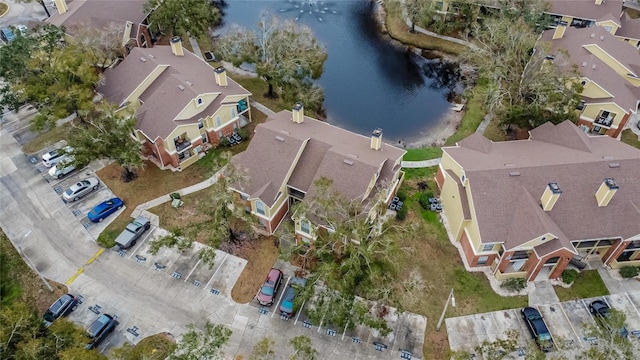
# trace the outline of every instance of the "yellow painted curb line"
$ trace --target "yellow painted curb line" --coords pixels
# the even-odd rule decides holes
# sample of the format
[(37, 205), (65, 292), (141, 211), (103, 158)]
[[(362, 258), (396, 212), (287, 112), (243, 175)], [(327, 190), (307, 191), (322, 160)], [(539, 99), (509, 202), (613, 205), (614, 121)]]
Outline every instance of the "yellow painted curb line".
[(82, 267), (78, 269), (76, 273), (69, 278), (64, 284), (68, 286), (72, 284), (77, 278), (80, 275), (85, 271), (85, 267), (89, 265), (95, 261), (105, 250), (105, 248), (100, 248)]

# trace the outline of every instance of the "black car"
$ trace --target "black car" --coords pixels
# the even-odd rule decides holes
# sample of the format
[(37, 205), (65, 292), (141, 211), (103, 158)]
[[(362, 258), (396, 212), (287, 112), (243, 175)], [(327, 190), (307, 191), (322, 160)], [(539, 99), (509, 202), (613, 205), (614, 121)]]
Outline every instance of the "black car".
[(114, 318), (114, 317), (108, 314), (101, 314), (87, 329), (87, 334), (91, 340), (86, 346), (87, 349), (91, 349), (97, 347), (115, 328), (118, 323)]
[(44, 314), (43, 316), (47, 326), (60, 317), (66, 316), (77, 307), (78, 301), (77, 297), (70, 294), (64, 294), (55, 302), (54, 302)]
[(537, 309), (530, 307), (524, 307), (521, 311), (524, 320), (532, 336), (541, 350), (545, 352), (550, 352), (553, 348), (553, 341), (550, 333), (540, 313)]
[[(601, 300), (597, 300), (589, 303), (589, 309), (596, 319), (597, 319), (598, 323), (611, 331), (609, 327), (609, 323), (603, 320), (609, 316), (610, 307), (607, 303)], [(627, 338), (629, 334), (628, 330), (624, 326), (617, 330), (619, 335), (624, 338)]]

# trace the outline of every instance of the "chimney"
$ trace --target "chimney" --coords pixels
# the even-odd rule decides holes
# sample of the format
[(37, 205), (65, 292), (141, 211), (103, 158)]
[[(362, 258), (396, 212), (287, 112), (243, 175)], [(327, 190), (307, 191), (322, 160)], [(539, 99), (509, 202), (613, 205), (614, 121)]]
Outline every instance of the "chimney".
[(173, 55), (178, 56), (184, 56), (183, 48), (182, 47), (181, 38), (177, 36), (174, 37), (170, 39), (170, 44)]
[(616, 192), (620, 188), (616, 182), (613, 178), (605, 178), (603, 182), (600, 186), (595, 195), (597, 202), (599, 207), (607, 206), (610, 201)]
[(227, 87), (228, 84), (227, 79), (226, 71), (224, 67), (220, 66), (214, 69), (215, 77), (216, 84), (223, 87)]
[(595, 4), (598, 5), (600, 5), (605, 1), (601, 0), (595, 0)]
[(555, 28), (554, 33), (552, 38), (553, 40), (557, 39), (561, 39), (565, 33), (566, 27), (565, 25), (559, 25)]
[(378, 128), (377, 128), (372, 132), (370, 145), (371, 149), (376, 150), (380, 150), (382, 145), (382, 129)]
[(55, 5), (58, 10), (59, 14), (62, 14), (67, 12), (68, 11), (68, 7), (66, 1), (67, 0), (55, 0)]
[(292, 111), (293, 118), (293, 122), (298, 124), (303, 123), (304, 119), (304, 109), (303, 104), (298, 102), (293, 106)]
[(551, 211), (560, 195), (562, 191), (557, 183), (549, 183), (544, 192), (541, 198), (541, 203), (544, 211)]

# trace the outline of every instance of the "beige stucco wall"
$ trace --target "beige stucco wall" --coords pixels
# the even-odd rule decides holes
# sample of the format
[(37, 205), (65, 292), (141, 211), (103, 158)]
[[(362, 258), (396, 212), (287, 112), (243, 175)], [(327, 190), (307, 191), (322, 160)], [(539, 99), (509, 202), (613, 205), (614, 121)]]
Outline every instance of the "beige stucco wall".
[(461, 199), (458, 192), (458, 187), (455, 181), (445, 172), (445, 180), (441, 190), (440, 199), (450, 227), (454, 235), (456, 240), (460, 240), (464, 226), (464, 222), (465, 222), (463, 213)]
[(612, 30), (608, 31), (613, 35), (615, 34), (619, 27), (620, 26), (611, 20), (605, 20), (607, 21), (597, 22), (596, 21), (596, 25), (599, 26), (603, 27), (606, 26), (610, 26)]
[[(545, 234), (537, 237), (531, 240), (526, 242), (514, 249), (522, 250), (527, 249), (531, 249), (543, 243), (551, 241), (555, 241), (556, 238), (557, 237), (550, 233)], [(545, 240), (543, 242), (542, 239), (544, 236)]]
[(610, 128), (618, 128), (625, 114), (625, 111), (615, 103), (602, 103), (600, 104), (587, 104), (583, 110), (581, 116), (583, 118), (587, 118), (592, 120), (596, 119), (602, 110), (608, 111), (612, 114), (616, 114), (614, 120)]
[(603, 88), (595, 82), (589, 80), (585, 78), (581, 80), (587, 80), (587, 84), (583, 88), (581, 95), (586, 97), (595, 99), (602, 98), (608, 98), (613, 96), (609, 93)]
[(188, 139), (192, 142), (201, 137), (198, 127), (198, 123), (194, 124), (182, 125), (176, 127), (167, 137), (164, 141), (165, 143), (165, 148), (168, 152), (172, 153), (176, 151), (174, 142), (174, 138), (175, 138), (185, 133)]

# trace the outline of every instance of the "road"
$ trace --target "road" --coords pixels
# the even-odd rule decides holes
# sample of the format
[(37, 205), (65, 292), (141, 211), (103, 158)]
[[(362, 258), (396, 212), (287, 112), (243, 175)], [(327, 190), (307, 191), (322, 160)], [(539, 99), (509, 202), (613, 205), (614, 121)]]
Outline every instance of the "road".
[[(4, 129), (0, 134), (0, 226), (12, 241), (45, 277), (68, 285), (69, 291), (82, 297), (82, 304), (68, 318), (85, 327), (102, 312), (117, 316), (119, 323), (116, 333), (98, 347), (101, 352), (128, 342), (136, 343), (146, 336), (161, 332), (168, 332), (179, 338), (189, 324), (203, 325), (204, 319), (227, 326), (234, 332), (225, 351), (229, 355), (248, 354), (256, 343), (267, 336), (275, 340), (279, 358), (285, 358), (290, 348), (288, 340), (303, 333), (310, 337), (321, 358), (384, 359), (398, 359), (404, 349), (414, 354), (412, 358), (421, 358), (426, 319), (409, 313), (395, 314), (392, 325), (393, 333), (383, 338), (370, 330), (360, 328), (353, 332), (333, 331), (294, 319), (283, 319), (271, 312), (278, 307), (277, 303), (270, 308), (263, 308), (254, 304), (237, 304), (230, 298), (230, 292), (247, 261), (218, 251), (213, 269), (198, 262), (197, 247), (181, 254), (165, 248), (155, 256), (147, 252), (151, 238), (163, 235), (165, 231), (155, 227), (146, 233), (135, 247), (124, 252), (102, 249), (94, 240), (98, 232), (92, 231), (95, 226), (105, 226), (105, 222), (95, 225), (86, 221), (86, 211), (98, 202), (110, 196), (109, 189), (103, 188), (76, 203), (65, 204), (55, 190), (64, 189), (81, 177), (94, 176), (95, 172), (90, 168), (84, 169), (62, 180), (47, 179), (45, 170), (36, 157), (31, 158), (24, 155), (17, 141)], [(374, 341), (385, 346), (376, 348)]]

